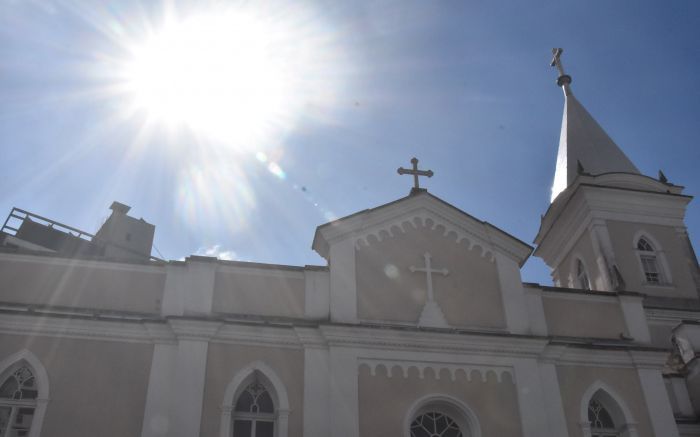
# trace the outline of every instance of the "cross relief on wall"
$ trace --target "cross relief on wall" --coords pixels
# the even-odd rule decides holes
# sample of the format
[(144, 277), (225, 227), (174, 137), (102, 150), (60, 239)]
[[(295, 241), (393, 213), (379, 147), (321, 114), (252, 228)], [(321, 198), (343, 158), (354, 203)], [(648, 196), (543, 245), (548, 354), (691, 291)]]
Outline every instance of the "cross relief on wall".
[(421, 272), (426, 274), (426, 289), (427, 295), (425, 303), (418, 322), (419, 326), (442, 327), (447, 327), (448, 325), (444, 315), (434, 298), (433, 281), (433, 273), (441, 274), (446, 277), (450, 272), (445, 268), (433, 268), (432, 263), (432, 256), (428, 251), (423, 254), (425, 267), (420, 267), (410, 266), (409, 269), (412, 273)]

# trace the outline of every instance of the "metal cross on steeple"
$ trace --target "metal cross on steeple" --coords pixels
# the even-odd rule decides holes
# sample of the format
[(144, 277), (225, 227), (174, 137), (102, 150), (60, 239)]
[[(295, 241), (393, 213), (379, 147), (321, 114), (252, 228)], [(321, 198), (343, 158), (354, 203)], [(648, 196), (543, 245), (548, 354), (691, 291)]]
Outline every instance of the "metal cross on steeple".
[(411, 169), (406, 169), (400, 166), (397, 171), (399, 175), (409, 174), (413, 175), (414, 179), (414, 186), (411, 191), (411, 194), (415, 194), (421, 191), (425, 191), (425, 189), (421, 189), (419, 185), (419, 181), (418, 177), (423, 176), (432, 177), (434, 173), (430, 170), (418, 170), (418, 164), (419, 160), (417, 158), (413, 157), (411, 161), (413, 168)]
[(561, 55), (563, 52), (563, 48), (553, 48), (552, 50), (553, 58), (549, 66), (556, 67), (559, 73), (559, 76), (557, 80), (557, 84), (561, 87), (563, 87), (567, 95), (569, 94), (568, 86), (572, 81), (571, 77), (564, 72), (563, 65), (561, 59)]
[(430, 252), (424, 253), (425, 268), (419, 268), (412, 266), (408, 267), (411, 272), (425, 272), (427, 275), (427, 302), (434, 302), (434, 298), (432, 278), (432, 273), (440, 273), (444, 276), (447, 276), (449, 272), (446, 268), (438, 269), (432, 269), (431, 259), (432, 259)]

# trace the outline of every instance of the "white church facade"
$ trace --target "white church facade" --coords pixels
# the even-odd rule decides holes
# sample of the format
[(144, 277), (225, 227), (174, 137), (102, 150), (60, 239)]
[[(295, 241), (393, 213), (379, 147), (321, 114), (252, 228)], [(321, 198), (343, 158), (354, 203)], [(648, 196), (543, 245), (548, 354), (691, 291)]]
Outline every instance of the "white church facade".
[[(115, 201), (108, 221), (93, 235), (14, 208), (0, 235), (0, 437), (18, 436), (267, 437), (667, 437), (700, 436), (700, 365), (695, 351), (700, 351), (700, 271), (683, 221), (690, 197), (660, 174), (658, 178), (643, 176), (573, 95), (557, 51), (554, 61), (566, 100), (552, 201), (532, 246), (416, 186), (407, 197), (318, 226), (311, 247), (327, 261), (326, 266), (289, 266), (220, 260), (201, 256), (167, 262), (150, 257), (154, 226), (128, 215), (129, 207)], [(519, 270), (533, 252), (550, 266), (555, 287), (523, 282)]]

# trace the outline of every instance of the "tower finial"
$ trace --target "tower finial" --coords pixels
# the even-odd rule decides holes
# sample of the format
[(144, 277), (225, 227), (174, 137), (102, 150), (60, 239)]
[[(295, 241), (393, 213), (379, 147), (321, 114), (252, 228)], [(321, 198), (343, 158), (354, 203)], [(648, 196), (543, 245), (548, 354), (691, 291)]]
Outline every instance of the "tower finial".
[(569, 95), (570, 93), (569, 85), (572, 81), (572, 78), (564, 72), (563, 65), (560, 57), (563, 52), (563, 48), (553, 48), (552, 50), (553, 58), (550, 64), (551, 67), (556, 67), (559, 73), (557, 80), (557, 84), (564, 89), (565, 95)]

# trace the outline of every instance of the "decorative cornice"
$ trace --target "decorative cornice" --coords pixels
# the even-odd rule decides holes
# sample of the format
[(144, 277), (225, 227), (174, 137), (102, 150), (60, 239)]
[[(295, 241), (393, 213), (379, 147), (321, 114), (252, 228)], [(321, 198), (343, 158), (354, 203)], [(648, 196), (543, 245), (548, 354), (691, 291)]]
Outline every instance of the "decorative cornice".
[[(350, 325), (288, 326), (273, 326), (262, 324), (228, 323), (223, 321), (186, 318), (170, 318), (159, 320), (125, 321), (18, 313), (3, 313), (0, 318), (0, 333), (26, 336), (30, 335), (138, 343), (158, 343), (175, 344), (180, 340), (208, 341), (214, 343), (233, 344), (293, 349), (314, 348), (342, 348), (355, 349), (366, 358), (394, 361), (417, 361), (418, 355), (440, 357), (439, 362), (469, 367), (487, 365), (507, 366), (517, 358), (535, 359), (559, 365), (585, 365), (603, 367), (663, 368), (668, 351), (632, 343), (595, 343), (592, 339), (583, 344), (584, 339), (556, 340), (544, 337), (478, 332), (439, 332), (435, 330), (368, 327)], [(453, 372), (457, 367), (442, 366)], [(432, 358), (429, 362), (438, 362)]]
[(457, 244), (466, 243), (467, 250), (472, 250), (476, 245), (481, 248), (480, 255), (492, 262), (494, 261), (492, 244), (474, 232), (452, 223), (448, 220), (429, 210), (422, 208), (393, 218), (375, 226), (357, 232), (354, 236), (356, 249), (359, 250), (370, 245), (373, 238), (380, 242), (387, 238), (395, 237), (405, 233), (405, 225), (410, 226), (415, 229), (425, 227), (435, 230), (439, 227), (443, 228), (442, 236), (450, 238)]
[(541, 356), (542, 361), (557, 365), (626, 368), (650, 368), (663, 370), (668, 357), (668, 351), (656, 348), (634, 349), (632, 345), (625, 347), (600, 347), (581, 345), (552, 344), (547, 346)]
[(394, 367), (399, 367), (401, 370), (399, 377), (408, 378), (408, 373), (410, 368), (415, 368), (420, 379), (425, 378), (425, 369), (432, 369), (436, 379), (440, 379), (441, 370), (447, 370), (452, 381), (456, 380), (458, 371), (462, 371), (465, 378), (469, 381), (473, 381), (473, 373), (474, 371), (483, 382), (487, 382), (488, 372), (493, 372), (496, 377), (497, 382), (503, 382), (503, 374), (510, 374), (510, 382), (514, 381), (514, 376), (512, 367), (506, 366), (492, 366), (480, 364), (474, 364), (458, 362), (432, 362), (416, 360), (400, 360), (368, 358), (358, 358), (358, 366), (367, 365), (371, 376), (376, 376), (377, 368), (384, 367), (388, 377), (391, 378), (395, 376)]
[(8, 334), (25, 335), (38, 335), (112, 341), (146, 343), (167, 342), (173, 340), (172, 331), (164, 324), (160, 327), (156, 327), (157, 323), (150, 322), (146, 323), (135, 321), (123, 321), (96, 319), (25, 314), (3, 314), (0, 318), (0, 332)]
[(470, 247), (475, 244), (480, 245), (485, 253), (497, 250), (511, 257), (522, 265), (532, 251), (532, 247), (488, 223), (477, 219), (438, 198), (427, 193), (422, 194), (407, 197), (373, 209), (363, 211), (317, 228), (314, 240), (313, 247), (322, 257), (329, 258), (329, 246), (352, 237), (353, 242), (364, 241), (373, 234), (377, 239), (384, 238), (383, 234), (395, 235), (394, 226), (401, 233), (401, 225), (405, 222), (413, 223), (416, 218), (423, 224), (428, 218), (433, 221), (435, 226), (444, 226), (446, 235), (454, 232), (456, 241), (467, 240)]
[(645, 308), (645, 312), (649, 323), (664, 324), (678, 325), (684, 320), (692, 320), (698, 318), (698, 311), (691, 311), (672, 309), (649, 308)]
[(165, 274), (165, 263), (138, 264), (126, 263), (113, 261), (101, 260), (92, 260), (77, 258), (65, 258), (52, 255), (36, 254), (4, 253), (0, 252), (0, 262), (21, 262), (32, 263), (74, 268), (79, 267), (114, 270), (119, 271)]
[(296, 327), (295, 330), (297, 337), (299, 341), (305, 348), (309, 348), (324, 349), (328, 347), (327, 341), (326, 340), (321, 333), (321, 331), (317, 328)]
[(279, 327), (250, 325), (230, 324), (226, 324), (221, 326), (216, 335), (212, 337), (211, 341), (216, 343), (235, 344), (257, 346), (272, 346), (282, 348), (301, 349), (303, 345), (292, 327)]
[(199, 320), (177, 317), (168, 317), (167, 320), (174, 334), (178, 340), (191, 340), (208, 341), (215, 337), (224, 324), (218, 321)]
[(510, 357), (518, 356), (537, 357), (542, 352), (548, 341), (545, 337), (538, 337), (476, 333), (472, 334), (464, 333), (445, 333), (423, 330), (416, 330), (404, 331), (397, 329), (380, 329), (364, 327), (328, 325), (321, 325), (319, 329), (330, 347), (348, 347), (387, 350), (386, 349), (423, 352), (478, 354), (479, 356)]

